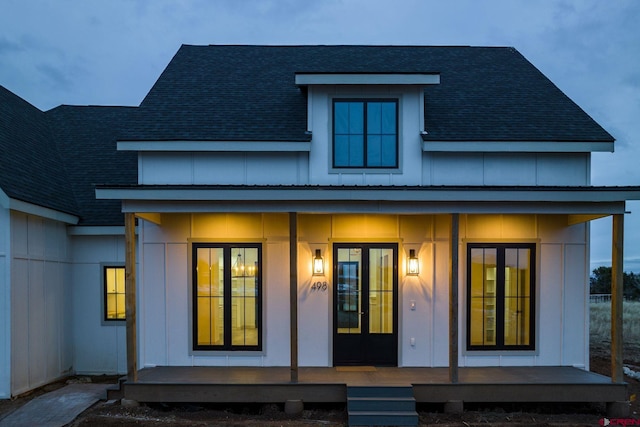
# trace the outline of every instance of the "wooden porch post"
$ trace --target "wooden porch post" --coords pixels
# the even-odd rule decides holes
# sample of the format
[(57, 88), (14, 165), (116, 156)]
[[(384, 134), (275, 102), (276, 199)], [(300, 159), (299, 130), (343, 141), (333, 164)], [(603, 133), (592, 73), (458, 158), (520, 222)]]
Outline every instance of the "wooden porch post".
[(125, 298), (126, 334), (127, 376), (128, 381), (137, 382), (137, 345), (136, 322), (136, 248), (135, 225), (135, 213), (125, 213)]
[(290, 380), (293, 384), (298, 382), (298, 331), (297, 320), (298, 314), (297, 291), (297, 243), (298, 239), (297, 232), (297, 212), (289, 212), (289, 224), (290, 246), (289, 256), (290, 262)]
[(449, 298), (450, 302), (449, 309), (449, 378), (451, 383), (458, 383), (458, 287), (459, 279), (458, 275), (459, 257), (459, 214), (454, 212), (451, 216), (450, 263), (450, 276)]
[(612, 260), (611, 293), (611, 352), (612, 382), (619, 383), (624, 381), (623, 374), (623, 252), (624, 214), (613, 214), (612, 241)]

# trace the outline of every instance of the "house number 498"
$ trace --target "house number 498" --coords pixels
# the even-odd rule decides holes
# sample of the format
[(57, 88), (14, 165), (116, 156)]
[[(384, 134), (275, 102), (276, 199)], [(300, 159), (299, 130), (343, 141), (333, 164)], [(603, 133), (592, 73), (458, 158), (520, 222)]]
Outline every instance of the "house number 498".
[(320, 282), (322, 281), (319, 281), (312, 283), (311, 290), (313, 292), (326, 292), (328, 288), (328, 285), (326, 281)]

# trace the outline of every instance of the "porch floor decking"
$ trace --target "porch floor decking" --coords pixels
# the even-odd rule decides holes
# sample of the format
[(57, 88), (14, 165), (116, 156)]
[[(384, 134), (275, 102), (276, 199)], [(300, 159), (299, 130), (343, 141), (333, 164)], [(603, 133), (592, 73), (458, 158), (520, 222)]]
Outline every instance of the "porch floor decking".
[(626, 383), (612, 383), (609, 377), (571, 367), (467, 367), (459, 369), (459, 383), (450, 384), (448, 368), (405, 368), (387, 367), (363, 368), (305, 367), (298, 369), (298, 383), (290, 383), (290, 367), (175, 367), (162, 366), (142, 369), (138, 373), (138, 382), (124, 382), (124, 396), (129, 399), (147, 402), (281, 402), (300, 399), (306, 402), (346, 402), (346, 386), (374, 386), (413, 385), (416, 402), (440, 403), (455, 400), (467, 402), (611, 402), (628, 400)]

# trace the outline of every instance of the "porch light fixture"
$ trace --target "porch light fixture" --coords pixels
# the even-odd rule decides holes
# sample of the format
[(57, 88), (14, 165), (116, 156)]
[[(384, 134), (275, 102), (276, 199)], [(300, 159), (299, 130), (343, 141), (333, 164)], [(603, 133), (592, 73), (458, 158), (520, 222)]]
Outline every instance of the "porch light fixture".
[(315, 252), (315, 256), (313, 260), (313, 275), (323, 275), (324, 273), (324, 263), (323, 259), (321, 255), (321, 250), (316, 248)]
[(244, 265), (241, 254), (238, 254), (237, 257), (232, 266), (232, 277), (250, 277), (255, 276), (257, 269), (256, 265)]
[(407, 274), (410, 275), (418, 275), (419, 273), (419, 264), (418, 259), (416, 256), (415, 251), (414, 249), (410, 249), (410, 250), (407, 267)]

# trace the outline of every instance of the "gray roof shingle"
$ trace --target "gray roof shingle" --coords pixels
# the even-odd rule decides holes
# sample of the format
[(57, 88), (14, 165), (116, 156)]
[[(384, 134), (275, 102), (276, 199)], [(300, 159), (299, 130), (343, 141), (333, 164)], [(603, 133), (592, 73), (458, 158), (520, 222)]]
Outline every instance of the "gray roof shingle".
[(77, 214), (78, 210), (65, 170), (64, 164), (59, 154), (45, 113), (0, 85), (0, 188), (11, 198), (71, 214)]
[(111, 200), (97, 200), (95, 196), (95, 185), (104, 183), (121, 184), (137, 184), (137, 153), (129, 151), (117, 151), (116, 141), (120, 132), (131, 124), (130, 117), (137, 107), (69, 106), (64, 105), (45, 112), (51, 123), (52, 132), (55, 137), (60, 155), (64, 160), (66, 171), (77, 205), (77, 211), (80, 217), (79, 225), (122, 225), (124, 221), (120, 202)]
[(137, 126), (128, 129), (121, 137), (127, 140), (225, 140), (308, 141), (311, 137), (305, 133), (307, 120), (306, 92), (294, 84), (295, 73), (440, 73), (442, 83), (425, 87), (425, 122), (428, 133), (424, 140), (452, 141), (461, 140), (488, 141), (569, 141), (610, 142), (614, 139), (515, 49), (508, 47), (347, 46), (199, 46), (183, 45), (165, 69), (136, 112)]

